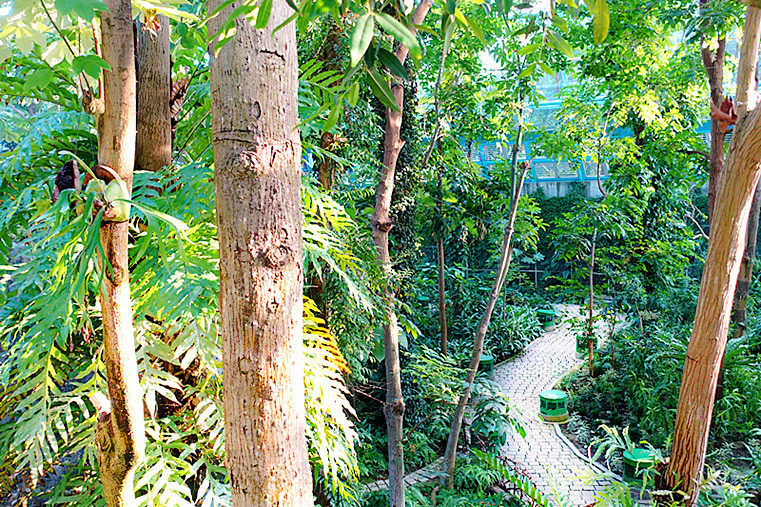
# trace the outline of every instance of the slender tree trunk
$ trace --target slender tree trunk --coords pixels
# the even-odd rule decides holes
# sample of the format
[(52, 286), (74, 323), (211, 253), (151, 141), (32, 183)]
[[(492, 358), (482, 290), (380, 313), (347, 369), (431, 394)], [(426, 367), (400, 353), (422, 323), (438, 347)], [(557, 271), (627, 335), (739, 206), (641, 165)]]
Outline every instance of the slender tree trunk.
[[(701, 42), (701, 56), (709, 83), (711, 100), (716, 107), (720, 107), (725, 98), (723, 90), (723, 73), (726, 41), (723, 37), (717, 40), (717, 49), (711, 50), (703, 38)], [(720, 130), (718, 121), (711, 117), (710, 137), (709, 177), (708, 204), (709, 225), (711, 223), (718, 186), (723, 170), (724, 164), (725, 134)], [(708, 2), (702, 2), (703, 6)]]
[[(437, 241), (438, 273), (439, 318), (440, 326), (440, 350), (443, 356), (447, 356), (448, 340), (448, 336), (446, 306), (445, 267), (444, 236), (443, 207), (442, 201), (443, 193), (442, 170), (441, 166), (438, 172), (438, 190), (439, 194), (438, 211), (442, 226), (439, 232), (439, 237)], [(442, 150), (440, 139), (438, 144), (440, 154)]]
[(747, 301), (750, 291), (750, 285), (752, 280), (754, 263), (756, 255), (756, 249), (759, 221), (759, 217), (761, 209), (761, 191), (757, 187), (754, 197), (748, 223), (746, 244), (737, 285), (734, 302), (733, 321), (735, 325), (734, 332), (734, 338), (742, 337), (745, 333), (745, 326), (747, 315)]
[(720, 366), (726, 345), (731, 309), (745, 243), (748, 219), (761, 168), (761, 108), (754, 109), (749, 92), (755, 68), (758, 57), (759, 28), (761, 20), (761, 9), (749, 6), (747, 11), (743, 44), (738, 70), (738, 119), (727, 158), (728, 171), (724, 172), (715, 200), (713, 221), (702, 279), (692, 336), (688, 347), (679, 398), (671, 457), (665, 476), (666, 485), (686, 492), (685, 505), (695, 505), (698, 499)]
[(445, 269), (444, 242), (444, 237), (439, 237), (437, 241), (438, 263), (438, 278), (439, 300), (439, 316), (441, 337), (440, 342), (441, 354), (447, 356), (448, 340), (448, 334), (446, 308)]
[[(386, 305), (385, 316), (386, 322), (383, 327), (386, 377), (387, 386), (384, 413), (387, 425), (389, 470), (389, 495), (391, 507), (403, 507), (405, 502), (403, 436), (403, 418), (405, 407), (401, 388), (397, 315), (395, 311), (393, 290), (387, 285), (383, 292)], [(393, 225), (390, 218), (390, 207), (394, 184), (394, 177), (398, 158), (404, 143), (401, 139), (401, 131), (404, 90), (403, 84), (397, 80), (392, 88), (396, 103), (400, 111), (387, 108), (384, 141), (383, 166), (378, 187), (374, 212), (371, 219), (372, 235), (379, 260), (387, 277), (391, 274), (392, 269), (389, 248), (388, 234)], [(412, 25), (420, 25), (432, 5), (428, 0), (423, 0), (418, 6), (412, 16)], [(395, 56), (403, 65), (410, 50), (406, 46), (400, 45), (395, 52)]]
[[(324, 71), (341, 71), (341, 65), (342, 26), (331, 17), (328, 17), (329, 28), (326, 36), (322, 44), (322, 49), (320, 53), (319, 59), (323, 64)], [(322, 189), (329, 192), (334, 186), (335, 161), (326, 155), (318, 164), (317, 173), (318, 180)], [(320, 141), (320, 149), (330, 152), (336, 152), (344, 141), (340, 136), (329, 132), (322, 133)], [(337, 86), (341, 81), (335, 83), (330, 86)]]
[[(216, 199), (220, 258), (220, 312), (223, 349), (226, 446), (226, 465), (229, 470), (233, 505), (242, 507), (263, 506), (303, 506), (312, 504), (312, 482), (305, 433), (302, 339), (302, 220), (300, 206), (300, 172), (301, 146), (298, 129), (296, 36), (293, 22), (272, 33), (293, 11), (284, 0), (274, 0), (268, 27), (257, 31), (244, 16), (235, 20), (236, 34), (211, 60), (210, 74)], [(208, 24), (214, 35), (234, 9), (230, 5)], [(208, 0), (208, 12), (212, 12), (223, 2)]]
[(471, 389), (480, 361), (485, 337), (494, 308), (509, 270), (512, 252), (512, 241), (519, 200), (526, 174), (530, 166), (528, 162), (523, 162), (520, 175), (517, 179), (512, 196), (511, 208), (507, 224), (504, 231), (499, 265), (486, 306), (475, 335), (472, 355), (460, 399), (456, 408), (449, 436), (442, 466), (441, 485), (451, 488), (452, 484), (457, 448), (465, 412), (470, 396)]
[(590, 271), (589, 276), (589, 296), (588, 319), (588, 328), (587, 332), (588, 346), (588, 360), (589, 376), (594, 377), (593, 355), (594, 347), (594, 318), (593, 314), (594, 298), (594, 279), (595, 259), (596, 241), (598, 232), (597, 227), (594, 227), (591, 243), (590, 263), (589, 266)]
[(137, 132), (135, 162), (135, 169), (155, 172), (172, 163), (172, 135), (170, 105), (171, 79), (170, 44), (170, 30), (168, 16), (157, 16), (160, 28), (154, 31), (143, 25), (138, 27), (137, 110)]
[[(103, 353), (110, 401), (95, 402), (99, 412), (96, 437), (99, 468), (106, 502), (109, 507), (134, 507), (135, 503), (133, 479), (135, 470), (144, 453), (145, 437), (143, 414), (143, 394), (139, 382), (133, 329), (129, 281), (128, 236), (128, 222), (102, 222), (100, 230), (100, 238), (106, 263), (111, 267), (103, 267), (105, 274), (100, 290), (104, 346)], [(135, 142), (136, 90), (132, 28), (131, 3), (125, 0), (107, 0), (108, 11), (101, 12), (102, 56), (112, 69), (103, 73), (105, 111), (98, 121), (98, 163), (112, 168), (131, 190)]]

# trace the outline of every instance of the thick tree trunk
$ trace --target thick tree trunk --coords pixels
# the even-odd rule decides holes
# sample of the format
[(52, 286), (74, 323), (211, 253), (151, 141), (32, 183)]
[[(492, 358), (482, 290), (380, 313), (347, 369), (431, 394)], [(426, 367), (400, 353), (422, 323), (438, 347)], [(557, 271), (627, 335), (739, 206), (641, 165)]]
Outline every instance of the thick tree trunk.
[[(386, 377), (387, 387), (384, 411), (387, 426), (389, 470), (389, 494), (391, 507), (403, 507), (405, 502), (403, 435), (403, 418), (405, 407), (401, 388), (397, 316), (394, 307), (394, 295), (390, 287), (386, 287), (384, 294), (386, 305), (385, 317), (387, 322), (383, 327)], [(388, 234), (393, 225), (390, 218), (390, 208), (394, 185), (394, 177), (398, 158), (404, 143), (401, 139), (402, 112), (404, 99), (404, 88), (402, 83), (397, 80), (392, 88), (396, 103), (400, 111), (386, 108), (386, 124), (384, 135), (383, 167), (378, 186), (375, 209), (371, 219), (372, 235), (379, 260), (387, 277), (391, 274), (391, 262), (389, 248)], [(423, 0), (418, 6), (412, 16), (412, 24), (417, 25), (422, 22), (431, 6), (429, 0)], [(397, 58), (403, 65), (409, 52), (406, 46), (400, 45), (394, 53)]]
[(726, 162), (729, 170), (725, 172), (719, 185), (714, 208), (713, 222), (703, 274), (693, 330), (687, 353), (680, 392), (671, 457), (664, 479), (669, 487), (686, 492), (685, 504), (691, 506), (697, 503), (700, 487), (719, 371), (726, 344), (732, 304), (745, 244), (747, 225), (754, 193), (759, 179), (761, 159), (761, 108), (751, 109), (748, 85), (752, 80), (746, 78), (745, 74), (754, 73), (758, 55), (758, 30), (761, 19), (761, 9), (748, 7), (743, 45), (738, 71), (738, 119)]
[[(103, 266), (105, 273), (100, 290), (104, 346), (103, 354), (110, 401), (92, 399), (99, 412), (96, 438), (99, 467), (106, 502), (109, 507), (133, 507), (135, 503), (133, 479), (135, 469), (144, 453), (145, 439), (142, 392), (139, 382), (133, 328), (129, 281), (128, 238), (128, 222), (105, 222), (101, 224), (100, 237), (106, 262), (110, 267)], [(107, 0), (108, 11), (101, 12), (102, 56), (112, 69), (103, 75), (105, 111), (98, 121), (98, 163), (112, 168), (131, 190), (134, 161), (136, 90), (132, 28), (131, 3), (125, 0)]]
[(458, 441), (466, 408), (470, 398), (471, 386), (475, 378), (483, 349), (483, 345), (493, 311), (509, 269), (512, 252), (512, 240), (519, 199), (527, 172), (530, 166), (528, 162), (523, 162), (522, 168), (513, 191), (510, 214), (504, 232), (499, 265), (486, 306), (475, 335), (472, 355), (460, 399), (456, 408), (449, 436), (442, 466), (443, 473), (440, 480), (442, 485), (449, 488), (452, 484)]
[(168, 17), (162, 15), (157, 18), (161, 28), (155, 31), (149, 30), (145, 25), (138, 27), (137, 110), (137, 133), (135, 159), (136, 170), (156, 171), (172, 163), (172, 137), (170, 103), (171, 82), (170, 41), (170, 30)]
[[(300, 200), (300, 172), (301, 146), (297, 124), (297, 68), (295, 27), (292, 22), (273, 34), (273, 30), (293, 12), (284, 0), (274, 0), (267, 29), (255, 30), (244, 16), (235, 20), (236, 34), (211, 60), (210, 74), (216, 199), (219, 241), (221, 335), (223, 345), (226, 464), (230, 477), (233, 506), (303, 506), (312, 504), (312, 483), (305, 433), (302, 339), (302, 242)], [(216, 34), (235, 6), (231, 5), (209, 22), (210, 33)], [(208, 12), (214, 11), (222, 1), (208, 0)]]

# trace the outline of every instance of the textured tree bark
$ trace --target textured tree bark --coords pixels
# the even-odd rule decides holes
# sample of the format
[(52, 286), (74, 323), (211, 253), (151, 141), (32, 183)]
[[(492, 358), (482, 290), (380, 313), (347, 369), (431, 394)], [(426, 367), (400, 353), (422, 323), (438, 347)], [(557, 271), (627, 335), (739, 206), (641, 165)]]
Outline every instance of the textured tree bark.
[[(665, 476), (665, 483), (674, 490), (679, 489), (685, 493), (685, 506), (697, 505), (720, 366), (726, 345), (731, 309), (745, 243), (748, 219), (761, 168), (761, 109), (757, 108), (746, 113), (747, 105), (738, 110), (738, 119), (726, 162), (727, 168), (719, 185), (714, 207), (713, 222), (702, 279), (692, 336), (688, 347), (679, 398), (671, 457)], [(758, 37), (751, 43), (747, 35), (756, 31), (761, 20), (761, 10), (749, 6), (745, 24), (746, 37), (743, 43), (739, 67), (738, 83), (752, 82), (743, 78), (742, 73), (749, 71), (749, 62), (757, 62), (758, 48)], [(747, 104), (748, 90), (738, 89), (738, 102)]]
[[(128, 241), (128, 222), (110, 222), (101, 224), (100, 238), (107, 266), (103, 266), (105, 273), (100, 290), (104, 346), (103, 353), (110, 403), (101, 395), (102, 401), (96, 402), (97, 396), (93, 397), (99, 416), (96, 439), (99, 468), (106, 502), (109, 507), (131, 507), (135, 505), (133, 480), (135, 469), (144, 453), (145, 443), (142, 392), (139, 382), (133, 330), (129, 280)], [(136, 92), (131, 6), (128, 0), (107, 0), (108, 11), (101, 12), (102, 56), (112, 69), (103, 73), (105, 111), (98, 120), (98, 162), (113, 169), (131, 190), (134, 161)]]
[[(701, 57), (708, 78), (711, 100), (718, 108), (724, 100), (723, 83), (723, 74), (725, 51), (725, 38), (720, 38), (717, 42), (717, 47), (715, 51), (710, 49), (703, 38), (701, 42)], [(711, 138), (709, 164), (708, 214), (710, 225), (713, 214), (714, 204), (719, 181), (723, 172), (725, 143), (725, 134), (721, 131), (717, 119), (711, 118), (710, 134)], [(701, 2), (702, 6), (708, 2)]]
[[(389, 470), (389, 495), (391, 507), (403, 507), (405, 502), (403, 435), (403, 419), (405, 408), (401, 387), (397, 315), (395, 311), (393, 290), (387, 286), (384, 290), (386, 324), (383, 327), (386, 377), (387, 387), (384, 411), (387, 426)], [(387, 108), (384, 134), (383, 167), (379, 181), (374, 212), (371, 218), (372, 236), (379, 260), (387, 277), (391, 274), (392, 269), (389, 248), (388, 234), (393, 225), (390, 218), (390, 208), (394, 185), (394, 177), (398, 158), (404, 143), (401, 139), (402, 112), (404, 100), (404, 86), (398, 79), (391, 85), (396, 103), (400, 111)], [(432, 5), (428, 0), (423, 0), (418, 6), (412, 16), (412, 25), (420, 25)], [(410, 50), (401, 44), (395, 52), (395, 56), (403, 65)]]
[(747, 317), (747, 304), (753, 272), (754, 263), (756, 255), (756, 249), (759, 221), (759, 217), (761, 210), (761, 190), (757, 187), (754, 196), (748, 222), (746, 243), (736, 290), (734, 302), (733, 319), (733, 324), (735, 325), (733, 337), (737, 338), (742, 337), (745, 333), (745, 324)]
[(172, 141), (170, 103), (171, 80), (170, 43), (170, 30), (168, 16), (157, 16), (160, 27), (157, 31), (148, 30), (145, 25), (138, 27), (137, 114), (137, 133), (135, 159), (136, 170), (156, 171), (172, 163)]
[(486, 306), (475, 335), (472, 355), (461, 395), (456, 408), (449, 436), (442, 466), (443, 473), (440, 480), (441, 485), (451, 489), (452, 483), (458, 442), (466, 407), (470, 397), (471, 387), (477, 372), (483, 348), (484, 341), (492, 314), (508, 272), (512, 253), (512, 240), (519, 199), (523, 186), (524, 180), (530, 166), (528, 162), (523, 162), (520, 175), (517, 179), (512, 198), (510, 214), (504, 232), (499, 265)]
[[(215, 182), (220, 258), (220, 309), (224, 372), (223, 376), (226, 438), (226, 465), (230, 475), (233, 506), (312, 506), (312, 481), (305, 434), (302, 340), (302, 242), (300, 188), (301, 145), (298, 131), (296, 35), (293, 22), (272, 33), (292, 12), (284, 0), (274, 0), (268, 27), (257, 31), (245, 17), (235, 19), (236, 34), (212, 59), (210, 71)], [(235, 7), (234, 3), (209, 22), (211, 34), (216, 34)], [(206, 6), (211, 13), (223, 2), (210, 0)]]

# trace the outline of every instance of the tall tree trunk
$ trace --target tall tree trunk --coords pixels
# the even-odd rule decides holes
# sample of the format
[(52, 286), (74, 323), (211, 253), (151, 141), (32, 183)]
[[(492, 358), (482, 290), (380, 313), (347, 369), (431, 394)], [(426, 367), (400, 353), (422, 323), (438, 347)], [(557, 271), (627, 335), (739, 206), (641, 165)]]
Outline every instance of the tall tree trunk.
[(472, 355), (460, 399), (456, 408), (449, 436), (442, 466), (443, 474), (440, 480), (441, 484), (449, 488), (452, 484), (458, 441), (466, 408), (470, 397), (471, 387), (476, 375), (483, 349), (483, 345), (493, 310), (500, 293), (508, 272), (512, 253), (512, 241), (519, 199), (527, 172), (530, 167), (529, 162), (523, 162), (520, 175), (513, 190), (510, 214), (504, 232), (499, 265), (486, 306), (475, 335)]
[[(296, 36), (293, 22), (272, 33), (293, 12), (285, 0), (274, 0), (267, 29), (256, 30), (244, 16), (235, 19), (236, 35), (211, 60), (210, 74), (216, 199), (219, 241), (221, 335), (223, 345), (226, 464), (230, 477), (233, 506), (304, 506), (312, 503), (312, 483), (305, 433), (302, 339), (302, 221), (300, 205), (300, 172), (301, 146), (298, 129)], [(235, 6), (227, 6), (210, 23), (210, 33), (216, 34)], [(208, 0), (208, 12), (215, 11), (222, 1)]]
[(691, 506), (697, 503), (700, 487), (719, 371), (726, 344), (732, 304), (746, 238), (748, 219), (761, 168), (761, 108), (754, 109), (749, 92), (758, 58), (759, 27), (761, 23), (761, 9), (749, 6), (746, 17), (744, 38), (738, 70), (738, 119), (726, 162), (729, 169), (722, 177), (715, 200), (712, 226), (691, 339), (688, 347), (679, 398), (671, 457), (665, 476), (666, 484), (675, 490), (680, 489), (686, 493), (685, 504)]
[(752, 206), (748, 222), (746, 243), (737, 285), (734, 302), (733, 318), (734, 330), (734, 338), (742, 337), (745, 333), (747, 313), (747, 301), (750, 291), (750, 286), (753, 274), (753, 266), (756, 255), (756, 249), (759, 221), (759, 217), (761, 210), (761, 189), (757, 188), (754, 195)]
[[(332, 16), (328, 16), (327, 22), (329, 26), (327, 34), (322, 44), (322, 49), (319, 56), (319, 60), (323, 63), (323, 70), (328, 71), (341, 71), (341, 66), (342, 26), (334, 20)], [(318, 162), (317, 175), (321, 188), (327, 192), (333, 188), (336, 164), (334, 160), (328, 156), (324, 156), (324, 158)], [(341, 137), (333, 133), (325, 132), (321, 135), (320, 144), (320, 149), (333, 153), (337, 152), (344, 141)], [(341, 82), (339, 81), (331, 85), (331, 87), (336, 86)]]
[(594, 346), (594, 318), (593, 314), (594, 300), (594, 276), (596, 243), (598, 230), (595, 226), (593, 233), (591, 243), (591, 248), (589, 268), (589, 296), (587, 337), (588, 341), (588, 368), (590, 377), (594, 376), (593, 356)]
[(438, 271), (438, 293), (440, 331), (441, 335), (440, 340), (440, 350), (442, 355), (447, 356), (448, 340), (447, 318), (446, 309), (445, 267), (444, 242), (444, 237), (439, 237), (437, 241)]
[[(437, 176), (438, 182), (439, 201), (437, 205), (441, 224), (441, 228), (437, 242), (438, 272), (438, 299), (439, 309), (440, 335), (440, 350), (442, 355), (447, 356), (448, 340), (448, 336), (446, 306), (445, 267), (444, 236), (443, 207), (443, 186), (442, 171), (444, 169), (440, 166)], [(440, 154), (442, 150), (441, 142), (439, 139), (438, 147)]]
[[(100, 230), (100, 238), (108, 268), (103, 267), (105, 274), (100, 290), (104, 347), (103, 352), (110, 401), (95, 402), (99, 412), (96, 441), (99, 467), (106, 502), (109, 507), (131, 507), (136, 505), (133, 486), (134, 472), (144, 453), (145, 437), (143, 414), (143, 394), (139, 382), (132, 319), (129, 279), (128, 236), (128, 222), (102, 222)], [(98, 163), (113, 169), (131, 190), (135, 143), (136, 90), (131, 5), (128, 0), (107, 0), (108, 11), (101, 12), (102, 56), (112, 69), (103, 73), (105, 111), (98, 120)]]
[[(393, 290), (388, 285), (384, 290), (384, 297), (386, 305), (385, 315), (386, 323), (383, 327), (386, 377), (387, 386), (384, 413), (387, 425), (389, 470), (389, 495), (391, 507), (403, 507), (405, 502), (403, 435), (403, 418), (405, 407), (401, 387), (397, 315), (395, 311)], [(387, 277), (392, 273), (388, 236), (393, 225), (390, 218), (391, 199), (394, 187), (394, 177), (398, 158), (404, 143), (401, 139), (402, 114), (404, 98), (404, 86), (398, 79), (392, 88), (399, 112), (387, 107), (384, 137), (383, 166), (378, 187), (374, 212), (371, 219), (372, 236), (379, 260)], [(420, 25), (432, 5), (428, 0), (423, 0), (418, 6), (412, 16), (412, 25)], [(410, 50), (405, 46), (400, 45), (394, 53), (403, 66)]]
[(170, 106), (171, 76), (170, 47), (170, 30), (168, 17), (161, 15), (156, 18), (160, 26), (158, 30), (152, 30), (146, 25), (138, 26), (137, 75), (137, 134), (135, 151), (135, 169), (156, 172), (164, 166), (170, 165), (172, 160), (172, 136)]
[[(701, 45), (701, 57), (708, 78), (711, 100), (716, 107), (720, 107), (725, 98), (723, 88), (723, 74), (726, 38), (721, 37), (717, 42), (717, 49), (711, 50), (703, 39)], [(709, 225), (711, 224), (719, 181), (723, 172), (725, 144), (725, 134), (719, 127), (717, 119), (711, 118), (710, 127), (709, 187), (708, 192), (708, 205)]]

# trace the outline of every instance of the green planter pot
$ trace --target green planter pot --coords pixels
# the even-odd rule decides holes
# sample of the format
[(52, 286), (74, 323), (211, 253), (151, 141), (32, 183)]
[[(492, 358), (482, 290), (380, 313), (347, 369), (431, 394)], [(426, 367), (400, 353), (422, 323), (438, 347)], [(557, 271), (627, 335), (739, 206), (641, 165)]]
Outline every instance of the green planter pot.
[(654, 466), (657, 461), (652, 451), (640, 448), (636, 448), (631, 451), (624, 451), (623, 456), (623, 462), (624, 466), (623, 473), (623, 479), (628, 482), (642, 484), (641, 472)]
[(537, 309), (537, 316), (545, 332), (546, 331), (551, 331), (555, 329), (556, 325), (556, 315), (554, 309)]
[(483, 371), (489, 375), (493, 374), (494, 368), (494, 358), (491, 354), (487, 353), (482, 353), (481, 358), (479, 364), (479, 371)]
[(563, 423), (569, 421), (569, 415), (567, 407), (567, 394), (562, 391), (552, 389), (540, 392), (540, 417), (546, 422), (552, 422)]

